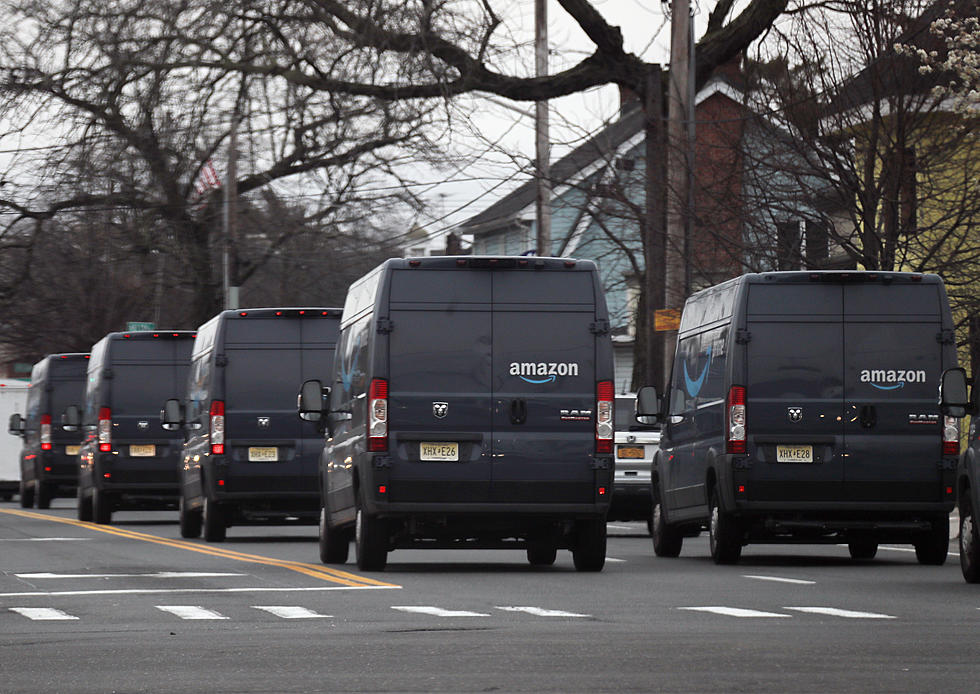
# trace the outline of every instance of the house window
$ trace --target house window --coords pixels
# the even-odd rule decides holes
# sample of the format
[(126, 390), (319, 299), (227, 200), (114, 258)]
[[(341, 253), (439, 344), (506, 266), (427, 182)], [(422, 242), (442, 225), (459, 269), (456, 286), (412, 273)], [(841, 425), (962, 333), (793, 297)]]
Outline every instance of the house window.
[(818, 268), (823, 266), (826, 262), (829, 256), (829, 236), (826, 222), (809, 220), (805, 222), (805, 250), (806, 264), (808, 268)]

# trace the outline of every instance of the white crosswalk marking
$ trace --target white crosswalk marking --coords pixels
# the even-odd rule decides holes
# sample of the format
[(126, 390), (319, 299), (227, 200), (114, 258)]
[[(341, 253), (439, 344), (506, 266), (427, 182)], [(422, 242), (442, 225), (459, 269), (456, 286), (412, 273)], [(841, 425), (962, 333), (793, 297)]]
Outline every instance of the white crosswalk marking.
[(78, 620), (79, 618), (57, 609), (51, 608), (11, 607), (10, 610), (20, 614), (32, 620), (38, 621), (71, 620)]
[(719, 606), (702, 606), (698, 607), (678, 607), (679, 610), (705, 612), (728, 616), (744, 618), (791, 618), (791, 615), (748, 609)]
[(162, 611), (170, 613), (184, 620), (224, 620), (229, 618), (220, 613), (197, 606), (165, 605), (157, 605), (156, 608)]
[(259, 606), (257, 605), (252, 608), (267, 612), (284, 619), (330, 618), (333, 615), (323, 615), (303, 607), (297, 606)]
[(895, 616), (877, 613), (848, 610), (830, 607), (792, 607), (786, 606), (784, 609), (802, 612), (812, 614), (819, 614), (844, 618), (857, 619), (896, 619)]
[(560, 617), (583, 618), (591, 617), (592, 615), (564, 611), (560, 610), (553, 610), (530, 606), (497, 606), (496, 609), (513, 612), (520, 612), (542, 617)]
[(392, 606), (392, 609), (402, 611), (414, 613), (424, 614), (441, 617), (489, 617), (490, 615), (486, 613), (475, 612), (459, 610), (447, 610), (442, 608), (431, 606)]

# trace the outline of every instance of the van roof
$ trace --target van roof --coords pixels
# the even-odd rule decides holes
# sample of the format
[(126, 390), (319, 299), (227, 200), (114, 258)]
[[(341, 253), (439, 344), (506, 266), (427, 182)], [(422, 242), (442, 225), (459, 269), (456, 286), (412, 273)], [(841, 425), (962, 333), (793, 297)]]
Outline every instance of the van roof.
[(247, 308), (226, 310), (217, 315), (223, 319), (238, 319), (252, 317), (330, 317), (339, 318), (342, 313), (342, 308), (316, 307), (266, 307), (262, 308)]
[(139, 331), (113, 332), (106, 335), (104, 339), (113, 340), (118, 340), (122, 339), (133, 340), (171, 339), (192, 338), (196, 336), (196, 331), (188, 330), (158, 330), (154, 331)]

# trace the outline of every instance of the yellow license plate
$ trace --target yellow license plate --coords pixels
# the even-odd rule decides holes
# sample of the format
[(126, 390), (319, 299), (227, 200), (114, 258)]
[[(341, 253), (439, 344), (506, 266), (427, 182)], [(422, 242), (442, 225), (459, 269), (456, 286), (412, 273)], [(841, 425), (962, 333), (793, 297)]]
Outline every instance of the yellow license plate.
[(251, 462), (278, 462), (278, 447), (249, 447), (248, 452), (248, 460)]
[(458, 443), (452, 442), (420, 442), (420, 459), (424, 461), (459, 461), (459, 447)]
[(777, 445), (776, 450), (777, 462), (794, 463), (813, 463), (813, 453), (812, 446), (808, 445)]
[(644, 458), (644, 447), (640, 446), (617, 446), (617, 457), (625, 459), (640, 459)]
[(67, 445), (65, 448), (66, 455), (78, 455), (80, 451), (80, 445)]
[(131, 445), (129, 449), (131, 457), (155, 457), (155, 445), (151, 444), (147, 444), (145, 445)]

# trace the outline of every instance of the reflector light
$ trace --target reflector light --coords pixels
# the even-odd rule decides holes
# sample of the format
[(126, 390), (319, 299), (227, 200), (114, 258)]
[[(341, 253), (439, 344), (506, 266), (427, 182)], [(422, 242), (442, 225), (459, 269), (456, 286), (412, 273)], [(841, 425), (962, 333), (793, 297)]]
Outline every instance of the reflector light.
[(596, 390), (596, 424), (595, 435), (596, 443), (595, 447), (596, 453), (611, 453), (613, 449), (614, 425), (613, 413), (614, 391), (613, 381), (602, 381), (597, 383)]
[(369, 436), (368, 441), (368, 450), (375, 452), (388, 451), (387, 405), (388, 391), (388, 382), (383, 379), (372, 379), (369, 389), (368, 408)]
[(421, 261), (416, 259), (411, 259), (413, 260), (409, 260), (409, 266), (412, 267), (419, 267), (421, 263)]
[(731, 454), (746, 454), (746, 413), (745, 409), (746, 397), (746, 389), (741, 386), (732, 386), (729, 392), (726, 411), (728, 428), (728, 435), (726, 443), (726, 451)]
[(382, 494), (386, 494), (387, 490), (386, 485), (379, 485), (378, 488), (378, 493), (384, 495)]
[(598, 491), (599, 496), (604, 496), (606, 493), (606, 488), (604, 487), (600, 487), (599, 486)]
[(223, 401), (217, 400), (213, 400), (211, 404), (209, 412), (210, 418), (210, 433), (211, 453), (215, 455), (224, 455), (225, 433), (225, 409)]
[(103, 407), (99, 409), (98, 422), (98, 439), (100, 452), (107, 452), (111, 451), (111, 410), (107, 407)]
[(248, 312), (240, 312), (240, 316), (244, 317), (248, 315)]
[(218, 486), (225, 486), (225, 480), (221, 479), (219, 479), (218, 482)]
[(738, 493), (744, 493), (745, 491), (745, 486), (743, 485), (738, 485)]
[(106, 479), (110, 479), (111, 477), (111, 473), (104, 473), (103, 477)]
[(946, 488), (946, 494), (948, 495), (952, 495), (953, 491), (953, 488), (948, 486)]
[(569, 260), (570, 261), (565, 261), (564, 266), (567, 268), (571, 268), (575, 267), (576, 263), (575, 261)]
[(43, 469), (47, 472), (49, 472), (53, 469), (49, 466), (47, 466)]

